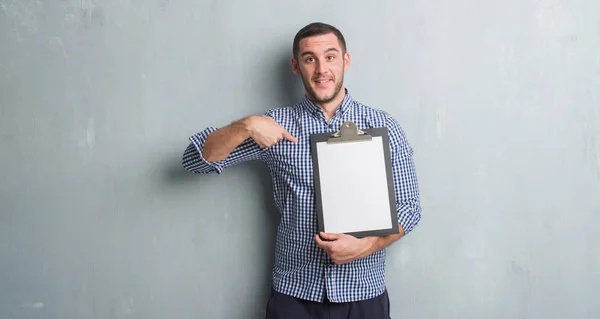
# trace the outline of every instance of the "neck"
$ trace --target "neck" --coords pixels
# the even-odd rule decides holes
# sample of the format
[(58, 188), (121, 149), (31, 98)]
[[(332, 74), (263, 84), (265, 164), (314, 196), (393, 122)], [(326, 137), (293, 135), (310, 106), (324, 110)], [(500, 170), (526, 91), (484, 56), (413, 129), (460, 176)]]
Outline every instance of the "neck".
[(323, 102), (313, 101), (314, 104), (320, 107), (325, 115), (327, 121), (328, 121), (332, 118), (344, 99), (346, 94), (346, 90), (343, 86), (335, 98), (328, 102)]

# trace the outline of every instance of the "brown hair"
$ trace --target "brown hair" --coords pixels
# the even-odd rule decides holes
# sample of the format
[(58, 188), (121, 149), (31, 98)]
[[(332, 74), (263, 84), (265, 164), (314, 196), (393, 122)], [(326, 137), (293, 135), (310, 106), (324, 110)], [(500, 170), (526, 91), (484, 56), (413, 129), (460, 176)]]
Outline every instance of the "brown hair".
[(342, 48), (342, 53), (346, 53), (346, 43), (344, 38), (341, 32), (335, 27), (331, 25), (324, 23), (319, 22), (315, 22), (307, 25), (298, 31), (294, 38), (293, 45), (293, 55), (296, 59), (299, 51), (299, 43), (301, 39), (313, 36), (322, 35), (330, 33), (333, 33), (338, 39)]

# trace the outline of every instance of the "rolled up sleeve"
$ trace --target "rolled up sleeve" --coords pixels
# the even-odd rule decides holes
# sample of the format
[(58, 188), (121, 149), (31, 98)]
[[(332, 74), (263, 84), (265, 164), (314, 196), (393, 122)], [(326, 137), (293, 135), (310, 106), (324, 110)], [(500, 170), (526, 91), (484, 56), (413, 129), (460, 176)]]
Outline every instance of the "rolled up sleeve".
[(405, 133), (397, 121), (393, 117), (388, 116), (386, 123), (389, 132), (391, 153), (392, 169), (396, 200), (396, 207), (398, 222), (406, 234), (410, 233), (418, 224), (421, 219), (421, 214), (420, 195), (416, 171), (413, 156), (413, 149), (409, 144)]
[(248, 161), (256, 160), (260, 160), (265, 150), (261, 148), (253, 139), (249, 138), (235, 148), (225, 159), (215, 162), (211, 162), (202, 156), (205, 144), (209, 135), (218, 129), (214, 127), (209, 127), (189, 137), (190, 142), (184, 152), (182, 162), (184, 168), (191, 172), (202, 174), (207, 174), (215, 172), (221, 174), (228, 167)]
[(210, 127), (189, 137), (190, 142), (184, 152), (182, 163), (185, 169), (193, 173), (206, 174), (215, 172), (221, 174), (224, 169), (224, 165), (223, 161), (219, 162), (211, 162), (205, 159), (202, 154), (204, 145), (209, 134), (217, 130), (217, 128)]

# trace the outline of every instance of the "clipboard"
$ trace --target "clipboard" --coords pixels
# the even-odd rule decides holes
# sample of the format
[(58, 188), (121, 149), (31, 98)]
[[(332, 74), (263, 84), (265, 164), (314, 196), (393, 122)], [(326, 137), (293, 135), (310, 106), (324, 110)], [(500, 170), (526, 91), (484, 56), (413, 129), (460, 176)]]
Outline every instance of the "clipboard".
[(386, 127), (380, 127), (361, 130), (351, 120), (342, 124), (338, 132), (310, 134), (311, 152), (313, 168), (313, 180), (315, 191), (315, 199), (318, 218), (318, 232), (345, 233), (359, 238), (369, 236), (379, 236), (399, 233), (391, 160), (388, 131)]

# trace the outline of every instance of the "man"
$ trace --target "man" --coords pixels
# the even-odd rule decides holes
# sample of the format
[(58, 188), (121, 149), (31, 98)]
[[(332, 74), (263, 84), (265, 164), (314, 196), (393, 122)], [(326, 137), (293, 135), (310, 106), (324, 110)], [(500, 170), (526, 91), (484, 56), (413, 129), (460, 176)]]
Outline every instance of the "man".
[[(390, 308), (384, 276), (386, 255), (385, 248), (412, 230), (420, 220), (421, 212), (418, 187), (411, 148), (402, 129), (396, 120), (387, 113), (362, 104), (353, 99), (344, 85), (344, 73), (350, 65), (350, 58), (343, 35), (333, 26), (321, 23), (312, 23), (301, 29), (294, 38), (291, 65), (293, 72), (301, 77), (305, 88), (305, 98), (296, 105), (272, 108), (263, 116), (249, 116), (220, 129), (210, 127), (190, 137), (190, 143), (183, 156), (183, 167), (195, 173), (220, 173), (229, 166), (252, 160), (266, 161), (271, 173), (276, 206), (282, 215), (277, 231), (272, 293), (267, 303), (267, 319), (341, 318), (360, 319), (389, 318)], [(358, 239), (350, 235), (325, 233), (317, 234), (317, 226), (309, 134), (338, 131), (342, 122), (352, 120), (360, 129), (386, 126), (389, 132), (395, 191), (400, 234)]]

